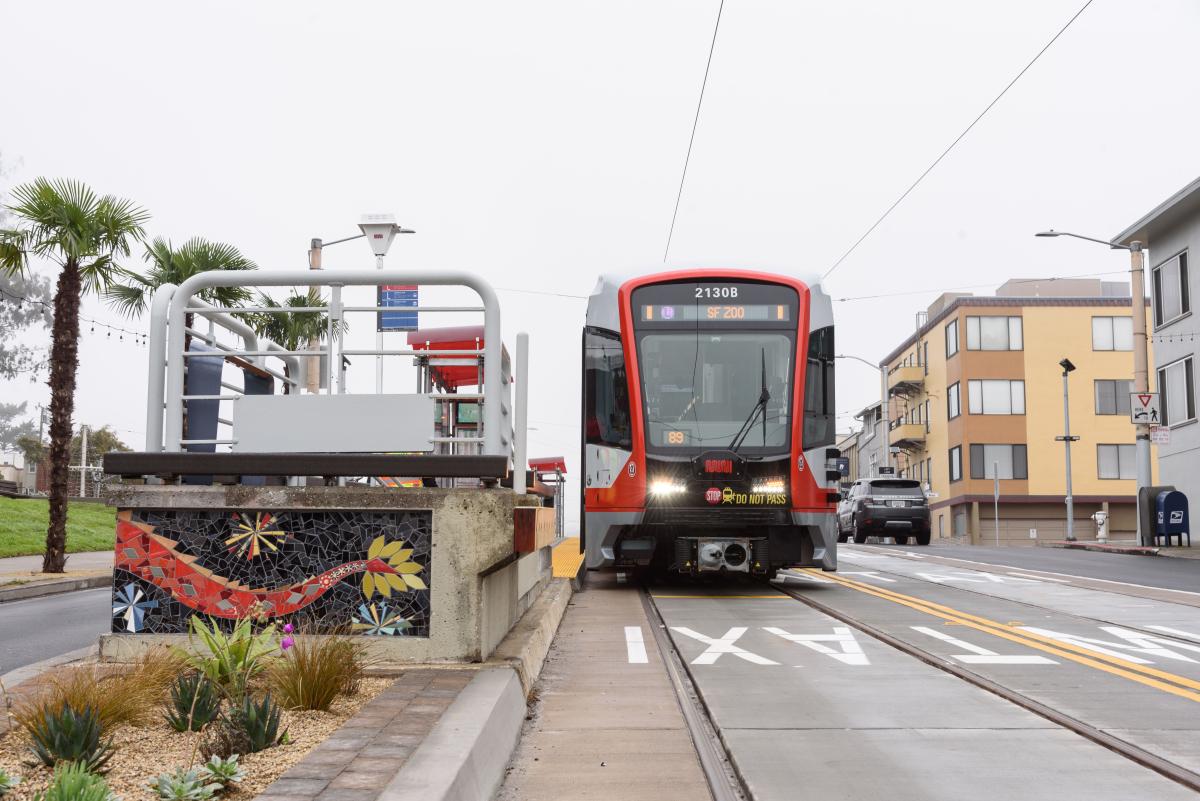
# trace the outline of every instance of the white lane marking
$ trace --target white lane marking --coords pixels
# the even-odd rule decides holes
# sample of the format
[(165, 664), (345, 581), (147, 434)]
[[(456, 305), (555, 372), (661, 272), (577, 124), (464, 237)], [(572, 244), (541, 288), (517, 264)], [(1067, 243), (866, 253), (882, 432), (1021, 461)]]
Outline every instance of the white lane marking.
[(714, 663), (724, 654), (730, 654), (757, 665), (778, 665), (778, 663), (748, 651), (735, 645), (736, 641), (747, 632), (747, 627), (735, 627), (728, 630), (724, 636), (718, 639), (711, 638), (686, 627), (671, 627), (671, 630), (706, 644), (709, 647), (690, 663), (696, 665), (710, 665)]
[(1002, 584), (1018, 583), (1023, 584), (1037, 583), (1036, 579), (1016, 578), (996, 575), (991, 573), (977, 572), (951, 574), (947, 573), (932, 573), (919, 571), (914, 574), (928, 581), (940, 584), (950, 582), (975, 583), (985, 584), (989, 583)]
[(632, 664), (644, 664), (648, 663), (648, 658), (643, 637), (641, 626), (627, 626), (624, 628), (626, 640), (628, 662)]
[[(870, 663), (849, 627), (833, 627), (833, 634), (791, 634), (782, 629), (774, 627), (764, 627), (765, 631), (811, 649), (848, 665), (869, 665)], [(836, 643), (842, 649), (839, 651), (822, 644), (824, 642)]]
[(1134, 656), (1131, 652), (1143, 655), (1188, 662), (1198, 661), (1165, 647), (1168, 645), (1174, 648), (1200, 652), (1200, 647), (1148, 635), (1116, 626), (1098, 626), (1103, 631), (1120, 638), (1126, 642), (1115, 642), (1059, 632), (1030, 626), (1021, 626), (1020, 629), (1085, 648), (1125, 659), (1140, 664), (1153, 664), (1152, 660)]
[(840, 575), (845, 575), (862, 576), (872, 580), (889, 583), (896, 583), (896, 579), (890, 578), (880, 575), (879, 571), (838, 571)]
[[(1032, 572), (1086, 581), (1100, 582), (1115, 585), (1195, 596), (1200, 597), (1200, 592), (1175, 589), (1100, 578), (1038, 569), (1028, 569)], [(936, 558), (946, 560), (993, 567), (1006, 567), (1006, 565), (956, 557), (943, 556), (935, 554)], [(872, 552), (872, 556), (867, 556), (868, 552), (860, 551), (857, 547), (849, 552), (856, 558), (887, 558), (886, 556)], [(1044, 580), (1048, 580), (1044, 576), (1038, 575)]]
[(934, 629), (922, 626), (911, 626), (914, 630), (932, 637), (949, 643), (972, 653), (969, 654), (951, 654), (950, 658), (969, 664), (1059, 664), (1053, 660), (1037, 655), (1003, 655), (956, 638)]
[(1008, 571), (1006, 575), (1039, 581), (1044, 581), (1060, 583), (1068, 583), (1066, 580), (1022, 573)]
[(1148, 625), (1144, 627), (1162, 632), (1179, 636), (1195, 641), (1200, 642), (1200, 635), (1185, 631), (1165, 626), (1157, 625)]

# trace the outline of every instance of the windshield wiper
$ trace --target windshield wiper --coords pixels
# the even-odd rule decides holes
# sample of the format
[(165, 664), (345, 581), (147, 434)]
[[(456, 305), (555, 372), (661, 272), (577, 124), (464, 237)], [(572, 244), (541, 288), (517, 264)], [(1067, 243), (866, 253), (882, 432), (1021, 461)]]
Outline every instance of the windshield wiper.
[(771, 397), (766, 384), (765, 355), (765, 346), (762, 350), (761, 385), (759, 397), (749, 416), (739, 429), (728, 447), (735, 454), (741, 446), (752, 429), (754, 424), (761, 414), (762, 420), (762, 429), (763, 445), (765, 445), (767, 417), (766, 410)]

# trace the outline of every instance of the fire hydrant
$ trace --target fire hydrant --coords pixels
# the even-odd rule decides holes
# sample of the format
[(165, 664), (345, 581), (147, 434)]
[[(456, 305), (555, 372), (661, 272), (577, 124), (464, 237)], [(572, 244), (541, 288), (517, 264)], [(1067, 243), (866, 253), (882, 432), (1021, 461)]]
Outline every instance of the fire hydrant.
[(1095, 523), (1096, 527), (1096, 532), (1097, 542), (1105, 544), (1108, 540), (1108, 521), (1109, 513), (1102, 511), (1097, 511), (1091, 516)]

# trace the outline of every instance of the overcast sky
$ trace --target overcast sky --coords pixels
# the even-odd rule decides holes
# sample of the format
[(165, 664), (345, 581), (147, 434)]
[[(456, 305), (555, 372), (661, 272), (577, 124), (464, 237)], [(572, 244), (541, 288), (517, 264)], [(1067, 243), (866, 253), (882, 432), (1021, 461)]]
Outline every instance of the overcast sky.
[[(659, 269), (719, 0), (467, 3), (78, 3), (1, 0), (5, 37), (0, 66), (8, 102), (0, 120), (0, 146), (11, 184), (43, 176), (79, 178), (102, 192), (133, 198), (154, 213), (149, 230), (179, 242), (194, 234), (235, 244), (265, 269), (303, 268), (309, 238), (350, 236), (363, 212), (391, 212), (419, 233), (396, 242), (388, 265), (471, 269), (502, 287), (586, 296), (599, 273)], [(765, 265), (802, 275), (824, 272), (1076, 11), (1084, 0), (894, 3), (727, 0), (671, 253), (672, 261)], [(1109, 237), (1200, 174), (1194, 49), (1200, 29), (1200, 5), (1193, 0), (1097, 0), (960, 145), (825, 283), (834, 299), (891, 293), (893, 298), (836, 302), (838, 350), (876, 361), (912, 330), (915, 314), (946, 288), (988, 292), (1008, 278), (1104, 273), (1127, 269), (1127, 256), (1071, 240), (1035, 240), (1033, 232), (1049, 227)], [(505, 291), (502, 295), (506, 341), (523, 328), (532, 334), (532, 455), (564, 453), (577, 476), (578, 362), (583, 300)], [(133, 446), (142, 445), (145, 349), (89, 335), (82, 343), (77, 422), (114, 425)], [(878, 373), (856, 362), (839, 363), (838, 410), (852, 413), (878, 396)], [(329, 269), (373, 265), (363, 242), (329, 249)], [(2, 400), (45, 400), (44, 385), (0, 383)], [(83, 313), (117, 321), (94, 297)]]

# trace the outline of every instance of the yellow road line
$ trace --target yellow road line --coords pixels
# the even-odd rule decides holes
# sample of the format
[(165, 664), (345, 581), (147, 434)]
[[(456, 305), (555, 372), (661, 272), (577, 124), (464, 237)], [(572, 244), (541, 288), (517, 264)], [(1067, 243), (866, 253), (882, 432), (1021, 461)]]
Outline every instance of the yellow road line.
[(774, 599), (779, 599), (790, 600), (789, 596), (781, 594), (760, 595), (669, 595), (651, 594), (654, 599)]
[(931, 602), (825, 573), (824, 577), (855, 590), (961, 625), (1066, 659), (1200, 703), (1200, 693), (1193, 692), (1183, 687), (1200, 687), (1200, 683), (1182, 676), (1129, 662), (1119, 658), (1011, 627), (1004, 624)]

